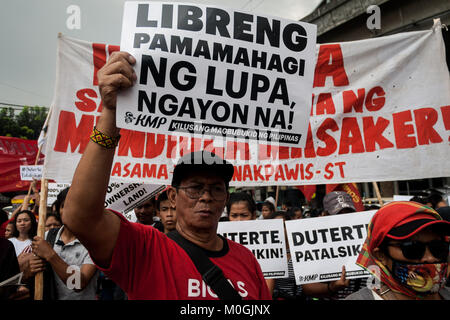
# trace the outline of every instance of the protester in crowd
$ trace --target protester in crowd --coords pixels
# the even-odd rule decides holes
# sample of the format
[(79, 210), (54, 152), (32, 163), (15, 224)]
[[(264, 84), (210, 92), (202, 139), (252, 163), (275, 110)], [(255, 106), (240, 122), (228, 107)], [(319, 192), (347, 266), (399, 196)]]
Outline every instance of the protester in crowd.
[[(0, 283), (20, 273), (19, 263), (18, 262), (14, 246), (11, 242), (4, 238), (0, 238)], [(12, 290), (11, 291), (11, 287), (7, 288), (3, 287), (0, 288), (0, 300), (4, 299), (17, 300), (22, 300), (30, 298), (30, 292), (26, 286), (19, 286)]]
[(415, 202), (423, 204), (427, 204), (428, 200), (428, 197), (423, 196), (419, 195), (415, 195), (417, 196), (413, 196), (409, 201)]
[(275, 209), (277, 206), (275, 199), (271, 196), (270, 196), (268, 197), (264, 200), (264, 202), (268, 202), (272, 203), (272, 204), (274, 207)]
[(441, 207), (449, 206), (448, 205), (445, 201), (440, 193), (436, 192), (432, 192), (427, 198), (427, 202), (426, 205), (431, 207), (435, 210)]
[(34, 215), (31, 211), (27, 210), (22, 210), (17, 213), (13, 219), (15, 230), (12, 237), (7, 239), (13, 243), (17, 257), (19, 265), (20, 271), (24, 272), (23, 281), (31, 291), (30, 294), (34, 293), (33, 292), (33, 280), (32, 276), (27, 271), (29, 268), (29, 264), (31, 259), (33, 255), (32, 253), (31, 244), (32, 238), (36, 235), (37, 229), (37, 222)]
[(264, 201), (261, 207), (261, 217), (260, 215), (259, 219), (269, 219), (273, 214), (275, 211), (275, 207), (273, 203), (269, 201)]
[[(326, 299), (336, 300), (340, 300), (366, 286), (368, 277), (356, 279), (346, 279), (346, 271), (344, 266), (342, 266), (342, 271), (340, 279), (335, 281), (304, 284), (303, 287), (304, 293), (309, 296)], [(334, 215), (356, 212), (356, 208), (350, 195), (342, 191), (334, 191), (325, 195), (323, 199), (323, 205), (324, 209), (321, 215), (323, 216)]]
[(236, 192), (230, 194), (230, 197), (228, 201), (226, 206), (228, 214), (229, 221), (239, 221), (252, 220), (256, 219), (256, 204), (254, 200), (248, 193), (244, 192)]
[(0, 238), (0, 283), (9, 278), (21, 272), (20, 271), (18, 261), (14, 246), (11, 242), (3, 238)]
[(135, 208), (134, 210), (137, 220), (138, 223), (151, 226), (162, 232), (164, 232), (164, 227), (160, 221), (155, 219), (156, 211), (156, 202), (155, 197), (151, 199), (147, 200), (142, 203)]
[(135, 214), (137, 219), (137, 222), (146, 225), (152, 225), (154, 222), (153, 218), (154, 218), (156, 211), (155, 203), (155, 199), (153, 198), (143, 202), (134, 209)]
[(6, 227), (8, 225), (9, 215), (5, 210), (1, 209), (0, 210), (0, 238), (4, 238), (5, 237)]
[[(174, 240), (180, 241), (187, 240), (186, 244), (198, 251), (203, 251), (218, 268), (222, 269), (224, 275), (234, 286), (230, 292), (247, 299), (271, 299), (258, 262), (251, 252), (243, 246), (217, 235), (218, 220), (228, 199), (228, 185), (233, 175), (233, 166), (217, 156), (206, 151), (185, 154), (179, 161), (173, 172), (171, 186), (167, 191), (171, 204), (176, 207), (177, 217), (176, 234), (173, 239), (149, 226), (129, 222), (121, 215), (104, 208), (104, 200), (111, 170), (120, 130), (116, 127), (115, 114), (117, 92), (122, 88), (131, 87), (136, 77), (132, 65), (136, 60), (126, 52), (114, 52), (97, 74), (99, 81), (99, 88), (103, 104), (102, 112), (92, 136), (109, 136), (113, 140), (92, 139), (88, 144), (77, 167), (66, 203), (65, 213), (62, 217), (63, 221), (86, 246), (92, 258), (103, 271), (125, 291), (130, 299), (212, 299), (220, 293), (213, 292), (206, 287), (199, 272), (189, 258), (188, 254)], [(224, 279), (221, 283), (228, 288), (230, 283)]]
[(292, 202), (288, 200), (284, 200), (286, 201), (283, 201), (281, 209), (284, 211), (288, 212), (292, 207)]
[[(286, 233), (285, 234), (285, 240), (287, 253), (288, 271), (288, 277), (286, 278), (268, 279), (268, 286), (272, 293), (272, 298), (275, 300), (305, 300), (306, 298), (302, 291), (302, 286), (296, 284), (295, 277), (292, 260)], [(283, 221), (293, 220), (292, 215), (284, 211), (277, 211), (271, 215), (270, 219), (283, 219)]]
[(28, 210), (30, 206), (30, 201), (32, 197), (32, 195), (26, 195), (23, 200), (22, 204), (15, 208), (9, 219), (9, 220), (4, 221), (0, 226), (0, 232), (1, 232), (0, 236), (3, 237), (5, 233), (7, 225), (12, 222), (14, 223), (16, 215), (21, 211), (24, 210)]
[(9, 239), (13, 237), (13, 235), (15, 232), (16, 231), (14, 221), (12, 221), (7, 224), (4, 234), (4, 238)]
[(393, 202), (381, 208), (373, 217), (369, 225), (367, 237), (356, 263), (371, 272), (378, 281), (374, 285), (364, 288), (346, 298), (350, 300), (450, 300), (450, 289), (444, 286), (447, 277), (449, 250), (449, 243), (446, 239), (450, 233), (450, 222), (443, 220), (437, 212), (429, 207), (419, 203), (411, 202)]
[(47, 212), (56, 213), (57, 211), (58, 202), (56, 199), (51, 206), (51, 210)]
[(450, 221), (450, 206), (444, 206), (437, 209), (436, 210), (437, 212), (442, 218), (443, 219), (447, 221)]
[[(450, 222), (450, 206), (444, 206), (446, 207), (441, 207), (436, 210), (443, 220)], [(449, 287), (450, 287), (450, 268), (448, 271), (448, 274), (446, 286)], [(450, 264), (450, 257), (449, 255), (448, 261)]]
[(162, 231), (166, 234), (175, 229), (176, 227), (176, 207), (171, 204), (168, 198), (166, 190), (159, 194), (156, 203), (157, 210), (161, 220), (164, 230)]
[(97, 282), (97, 299), (100, 300), (127, 300), (127, 297), (124, 291), (114, 282), (103, 273), (104, 272), (99, 271), (99, 276)]
[[(47, 289), (55, 289), (51, 292), (46, 292), (46, 298), (50, 299), (65, 300), (95, 300), (96, 296), (96, 288), (98, 272), (86, 249), (69, 229), (63, 225), (62, 227), (50, 229), (46, 234), (46, 240), (37, 236), (33, 238), (32, 247), (34, 256), (30, 261), (30, 267), (33, 273), (44, 271), (47, 263), (47, 267), (51, 268), (51, 271), (45, 275), (52, 278), (45, 281), (50, 284)], [(65, 200), (69, 189), (68, 187), (59, 193), (57, 197), (58, 201), (57, 212), (61, 217), (64, 217)], [(79, 270), (79, 279), (74, 279), (73, 274)]]
[(302, 219), (302, 209), (298, 207), (292, 207), (288, 212), (292, 219)]
[(46, 215), (45, 230), (45, 231), (49, 231), (51, 229), (55, 228), (59, 228), (62, 226), (62, 222), (58, 214), (54, 213), (49, 213)]
[[(256, 210), (257, 208), (256, 203), (252, 197), (248, 193), (244, 192), (235, 192), (230, 194), (230, 196), (226, 206), (226, 211), (229, 212), (228, 217), (228, 221), (248, 221), (256, 219)], [(266, 282), (269, 288), (269, 291), (272, 292), (274, 283), (272, 279), (265, 279)]]
[(13, 244), (15, 248), (16, 254), (18, 256), (22, 253), (28, 251), (31, 244), (32, 238), (36, 235), (37, 229), (37, 222), (34, 215), (31, 211), (27, 210), (22, 210), (14, 217), (15, 233), (14, 231), (13, 236), (9, 239)]
[(343, 191), (334, 191), (325, 195), (323, 202), (324, 211), (322, 215), (324, 216), (356, 212), (356, 208), (350, 195)]

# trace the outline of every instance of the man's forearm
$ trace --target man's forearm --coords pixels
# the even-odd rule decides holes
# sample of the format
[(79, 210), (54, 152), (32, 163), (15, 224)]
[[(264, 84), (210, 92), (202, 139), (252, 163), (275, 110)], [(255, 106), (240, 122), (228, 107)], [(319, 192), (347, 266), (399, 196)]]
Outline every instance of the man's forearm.
[(75, 280), (75, 284), (72, 284), (75, 291), (82, 290), (87, 286), (92, 275), (89, 278), (84, 275), (81, 269), (75, 271), (75, 269), (71, 269), (69, 265), (55, 252), (55, 253), (50, 256), (47, 260), (50, 264), (53, 270), (65, 285), (70, 288), (68, 281), (71, 276), (74, 276), (74, 272), (79, 272), (79, 287), (77, 284), (77, 280)]
[[(104, 207), (104, 203), (112, 165), (115, 149), (107, 149), (89, 140), (89, 142), (75, 172), (73, 180), (65, 204), (63, 217), (63, 221), (66, 226), (77, 235), (78, 231), (87, 223), (92, 223), (101, 218)], [(103, 133), (110, 136), (117, 136), (119, 131), (115, 125), (115, 116), (114, 111), (108, 110), (103, 112), (97, 125), (97, 129)]]
[[(115, 152), (115, 148), (107, 148), (96, 143), (89, 141), (87, 146), (75, 172), (65, 203), (62, 218), (64, 224), (81, 242), (88, 250), (91, 256), (99, 265), (108, 266), (111, 261), (114, 247), (120, 230), (120, 218), (104, 209), (104, 202), (106, 194)], [(99, 88), (103, 106), (102, 114), (96, 126), (99, 131), (105, 135), (116, 138), (120, 131), (115, 124), (115, 113), (117, 94), (121, 89), (131, 87), (137, 78), (132, 65), (137, 61), (126, 52), (113, 52), (106, 63), (97, 73), (99, 81)]]

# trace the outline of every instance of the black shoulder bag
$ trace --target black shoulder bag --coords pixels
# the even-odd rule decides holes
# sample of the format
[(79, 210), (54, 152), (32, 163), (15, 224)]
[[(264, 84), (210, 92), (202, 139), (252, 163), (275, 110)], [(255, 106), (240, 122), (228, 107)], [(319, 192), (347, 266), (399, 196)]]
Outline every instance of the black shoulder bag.
[(175, 230), (167, 234), (168, 237), (176, 242), (180, 247), (184, 249), (193, 262), (205, 282), (217, 295), (220, 300), (242, 300), (242, 298), (225, 277), (222, 270), (210, 260), (202, 249), (184, 238)]

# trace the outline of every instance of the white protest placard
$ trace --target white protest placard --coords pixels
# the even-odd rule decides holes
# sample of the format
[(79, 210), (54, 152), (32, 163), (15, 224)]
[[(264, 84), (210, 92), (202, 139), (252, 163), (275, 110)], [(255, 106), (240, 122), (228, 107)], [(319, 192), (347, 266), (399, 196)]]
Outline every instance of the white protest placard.
[(68, 187), (70, 187), (70, 184), (68, 183), (48, 183), (48, 189), (47, 202), (47, 206), (52, 206), (53, 204), (57, 199), (58, 194), (63, 190)]
[[(117, 211), (121, 213), (127, 213), (133, 209), (140, 204), (152, 198), (166, 187), (163, 185), (152, 185), (136, 183), (126, 184), (128, 183), (120, 183), (112, 182), (108, 184), (107, 194), (105, 200), (105, 207), (109, 209)], [(132, 220), (132, 215), (127, 215), (127, 219)]]
[(231, 240), (239, 243), (245, 246), (254, 254), (260, 265), (265, 278), (288, 278), (288, 269), (286, 252), (285, 235), (283, 221), (282, 219), (272, 219), (270, 220), (229, 221), (225, 222), (219, 222), (217, 233)]
[(121, 93), (117, 100), (117, 126), (131, 130), (172, 134), (176, 133), (204, 135), (213, 137), (224, 136), (234, 139), (243, 139), (270, 141), (279, 144), (301, 147), (305, 145), (311, 107), (311, 97), (315, 64), (316, 26), (308, 23), (254, 14), (249, 12), (206, 5), (196, 4), (153, 2), (125, 2), (120, 47), (134, 56), (137, 61), (135, 67), (137, 82), (132, 88)]
[(42, 176), (43, 165), (21, 165), (20, 168), (21, 181), (33, 181), (33, 179), (40, 180)]
[(367, 227), (376, 210), (368, 211), (305, 219), (286, 221), (286, 228), (296, 281), (297, 285), (308, 283), (331, 281), (338, 280), (341, 275), (343, 265), (346, 269), (346, 279), (359, 278), (369, 276), (368, 272), (356, 265), (356, 260), (358, 255), (367, 236)]

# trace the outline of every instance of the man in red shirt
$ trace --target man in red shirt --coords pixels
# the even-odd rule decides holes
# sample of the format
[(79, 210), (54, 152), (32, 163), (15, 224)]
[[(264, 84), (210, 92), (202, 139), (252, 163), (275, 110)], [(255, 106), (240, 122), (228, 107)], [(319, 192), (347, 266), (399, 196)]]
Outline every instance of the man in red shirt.
[[(119, 214), (103, 208), (103, 206), (120, 129), (115, 126), (115, 112), (117, 92), (121, 89), (131, 87), (136, 78), (132, 65), (136, 60), (126, 52), (114, 52), (104, 67), (98, 72), (99, 86), (103, 104), (102, 113), (92, 136), (79, 163), (66, 201), (63, 222), (75, 235), (88, 250), (93, 260), (101, 270), (124, 290), (130, 299), (217, 299), (217, 295), (206, 285), (189, 256), (177, 243), (152, 227), (129, 222)], [(268, 289), (257, 261), (250, 251), (241, 245), (217, 235), (218, 222), (229, 196), (227, 189), (233, 174), (233, 166), (215, 155), (207, 152), (187, 154), (176, 167), (172, 179), (172, 185), (167, 191), (169, 199), (177, 211), (177, 222), (176, 229), (181, 236), (198, 247), (222, 270), (224, 275), (243, 299), (271, 299)], [(189, 161), (190, 157), (195, 158), (193, 163)]]

